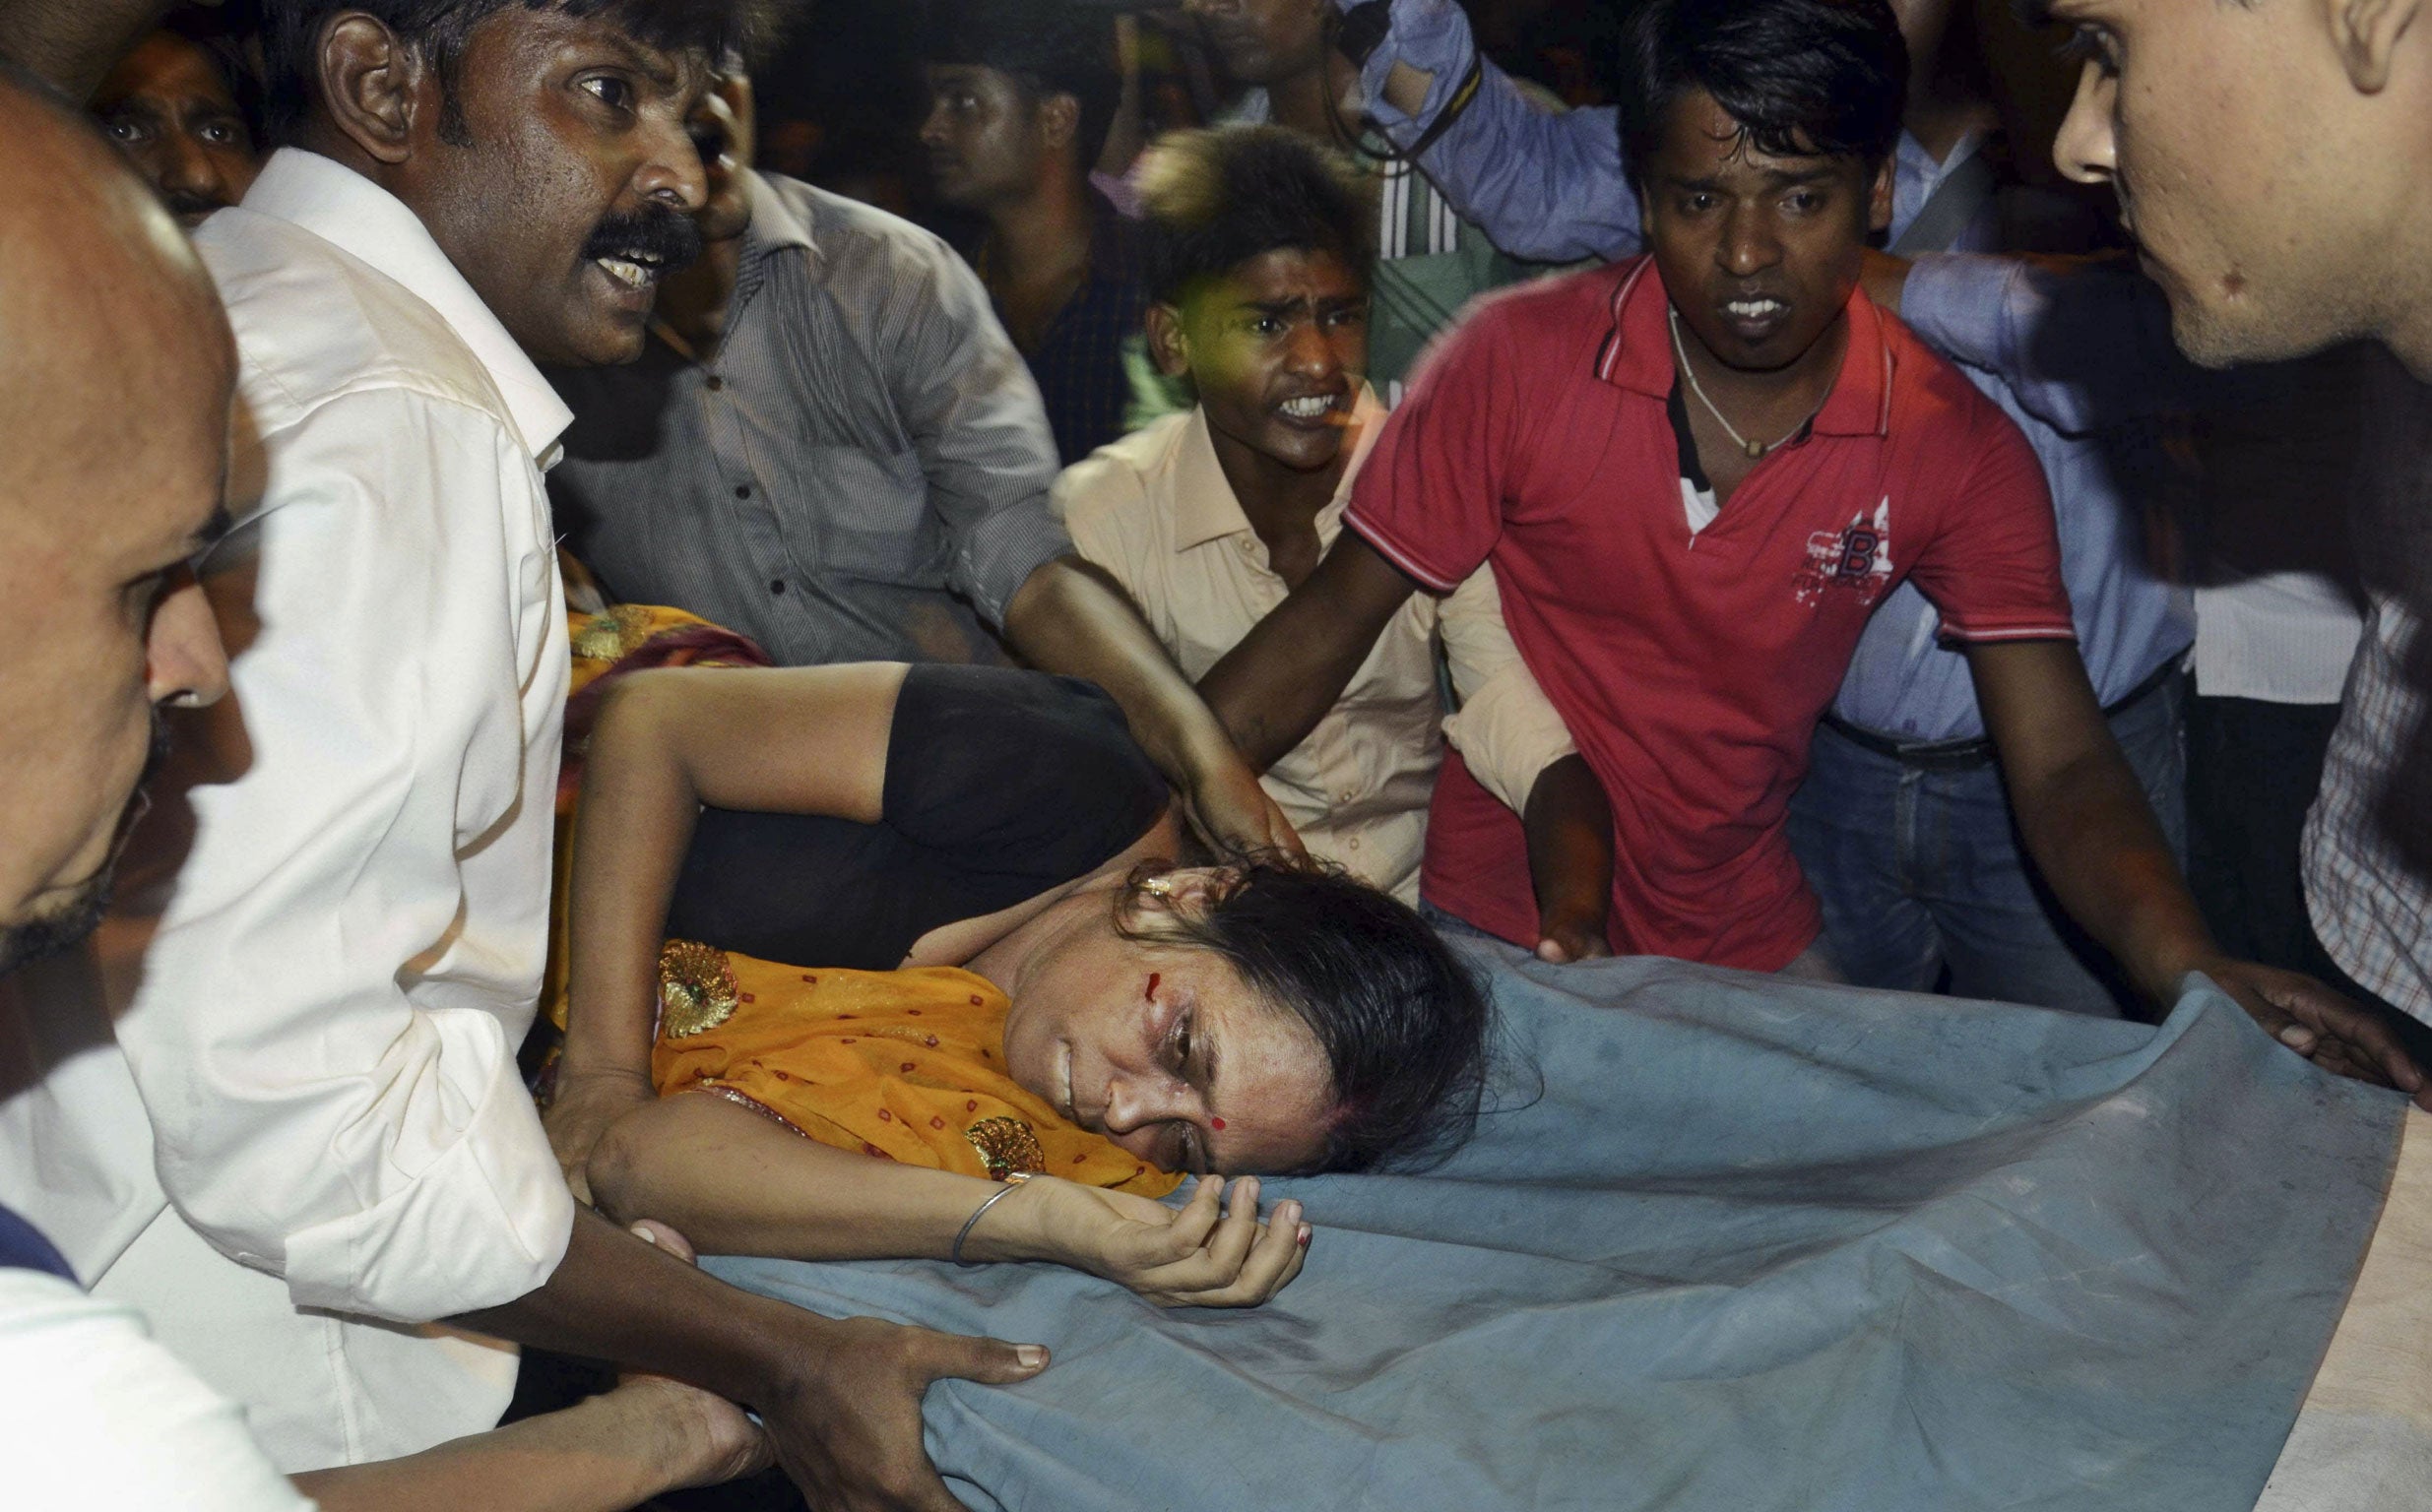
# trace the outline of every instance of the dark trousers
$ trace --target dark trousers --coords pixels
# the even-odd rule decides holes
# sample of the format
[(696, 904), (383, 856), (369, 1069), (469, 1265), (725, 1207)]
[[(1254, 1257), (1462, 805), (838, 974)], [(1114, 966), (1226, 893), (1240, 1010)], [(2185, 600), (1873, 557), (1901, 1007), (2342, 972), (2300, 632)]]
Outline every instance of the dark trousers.
[(2301, 831), (2320, 782), (2326, 750), (2340, 714), (2339, 706), (2279, 704), (2249, 699), (2200, 696), (2189, 700), (2187, 791), (2191, 886), (2208, 925), (2230, 956), (2321, 976), (2331, 965), (2310, 925), (2301, 886)]
[[(1791, 805), (1790, 838), (1796, 854), (1824, 909), (1825, 941), (1851, 981), (1866, 986), (1926, 992), (1945, 979), (1952, 993), (2110, 1017), (2134, 1005), (2134, 993), (2102, 951), (2065, 916), (2021, 848), (1998, 767), (1993, 761), (1929, 769), (1863, 746), (1826, 724), (1815, 736), (1808, 775)], [(2180, 718), (2182, 680), (2174, 677), (2128, 701), (2108, 717), (2109, 724), (2174, 848), (2183, 851), (2184, 765)]]

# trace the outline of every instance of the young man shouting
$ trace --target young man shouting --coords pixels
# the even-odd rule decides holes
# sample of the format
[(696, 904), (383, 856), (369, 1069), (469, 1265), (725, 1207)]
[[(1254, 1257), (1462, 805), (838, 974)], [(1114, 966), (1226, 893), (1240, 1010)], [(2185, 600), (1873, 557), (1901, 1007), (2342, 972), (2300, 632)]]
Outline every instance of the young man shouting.
[(2423, 1083), (2385, 1031), (2307, 979), (2224, 959), (2204, 929), (2162, 837), (2104, 724), (2076, 651), (2041, 473), (2014, 425), (1857, 288), (1867, 235), (1888, 220), (1888, 156), (1898, 133), (1907, 58), (1884, 0), (1656, 0), (1632, 16), (1625, 37), (1625, 141), (1652, 255), (1502, 297), (1442, 347), (1362, 475), (1338, 548), (1202, 685), (1253, 757), (1298, 737), (1414, 588), (1444, 592), (1484, 561), (1494, 564), (1515, 640), (1612, 803), (1610, 889), (1579, 865), (1531, 869), (1521, 827), (1451, 761), (1438, 789), (1425, 886), (1431, 901), (1506, 939), (1601, 935), (1615, 948), (1763, 970), (1831, 971), (1815, 947), (1820, 915), (1783, 834), (1786, 801), (1871, 608), (1894, 586), (1913, 577), (1963, 648), (2027, 845), (2064, 904), (2151, 998), (2167, 1002), (2188, 971), (2208, 972), (2287, 1042), (2343, 1069), (2386, 1070), (2412, 1091)]

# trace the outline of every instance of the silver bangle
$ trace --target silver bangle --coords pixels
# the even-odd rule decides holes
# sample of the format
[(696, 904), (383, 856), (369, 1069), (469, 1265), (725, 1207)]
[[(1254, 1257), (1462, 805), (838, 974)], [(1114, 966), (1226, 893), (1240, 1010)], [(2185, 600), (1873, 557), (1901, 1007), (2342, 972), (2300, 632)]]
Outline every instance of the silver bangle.
[(956, 1266), (963, 1268), (976, 1268), (983, 1262), (965, 1261), (962, 1256), (964, 1243), (984, 1215), (993, 1206), (1011, 1193), (1020, 1184), (1032, 1178), (1038, 1172), (1020, 1171), (1009, 1171), (1001, 1178), (1005, 1184), (983, 1201), (961, 1227), (951, 1245), (950, 1258)]

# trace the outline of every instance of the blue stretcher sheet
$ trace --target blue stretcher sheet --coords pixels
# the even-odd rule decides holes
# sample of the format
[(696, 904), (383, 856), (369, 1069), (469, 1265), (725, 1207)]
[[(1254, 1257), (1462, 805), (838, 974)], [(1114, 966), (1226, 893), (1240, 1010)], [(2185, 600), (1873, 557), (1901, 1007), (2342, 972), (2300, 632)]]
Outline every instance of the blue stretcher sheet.
[(940, 1382), (926, 1403), (929, 1450), (951, 1488), (975, 1509), (1193, 1512), (1264, 1508), (1791, 1512), (1973, 1512), (1974, 1508), (2246, 1512), (2272, 1466), (2356, 1274), (2394, 1162), (2401, 1100), (2320, 1073), (2279, 1047), (2200, 977), (2159, 1028), (1995, 1005), (1811, 985), (1644, 958), (1557, 969), (1484, 947), (1504, 1038), (1495, 1102), (1474, 1142), (1430, 1173), (1272, 1181), (1267, 1196), (1302, 1198), (1316, 1233), (1303, 1276), (1263, 1309), (1162, 1311), (1106, 1283), (1056, 1267), (714, 1260), (712, 1269), (747, 1288), (831, 1314), (869, 1314), (1053, 1347), (1054, 1367), (1016, 1389)]

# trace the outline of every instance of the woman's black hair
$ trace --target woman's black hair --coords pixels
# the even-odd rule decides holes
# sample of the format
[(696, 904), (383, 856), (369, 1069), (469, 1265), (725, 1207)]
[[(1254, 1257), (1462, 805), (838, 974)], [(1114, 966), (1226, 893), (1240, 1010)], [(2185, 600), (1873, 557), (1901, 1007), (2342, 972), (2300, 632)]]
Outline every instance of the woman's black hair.
[(1701, 89), (1738, 122), (1755, 150), (1778, 157), (1857, 157), (1872, 170), (1895, 151), (1905, 104), (1910, 59), (1888, 0), (1642, 0), (1624, 25), (1620, 53), (1620, 125), (1624, 165), (1633, 188), (1643, 188), (1644, 168), (1659, 148), (1669, 114), (1683, 96)]
[(1290, 1010), (1310, 1028), (1327, 1055), (1336, 1110), (1313, 1170), (1350, 1171), (1423, 1165), (1450, 1154), (1474, 1129), (1485, 1085), (1490, 1009), (1482, 983), (1415, 911), (1335, 867), (1294, 857), (1263, 855), (1236, 864), (1203, 906), (1158, 907), (1148, 887), (1164, 863), (1146, 863), (1118, 897), (1117, 929), (1128, 939), (1205, 949), (1225, 959), (1253, 992)]
[(1024, 93), (1030, 105), (1055, 94), (1071, 94), (1079, 108), (1075, 141), (1084, 174), (1097, 165), (1120, 104), (1121, 86), (1111, 12), (1064, 0), (932, 0), (921, 55), (924, 63), (980, 67), (1008, 75)]
[(379, 21), (433, 68), (442, 86), (441, 137), (457, 145), (470, 145), (456, 89), (458, 65), (473, 31), (492, 16), (517, 6), (532, 11), (554, 10), (577, 18), (608, 18), (646, 45), (676, 50), (700, 50), (714, 60), (733, 50), (752, 58), (775, 37), (794, 7), (789, 0), (260, 0), (268, 125), (273, 143), (290, 143), (310, 113), (317, 85), (319, 40), (326, 24), (342, 13), (359, 11)]
[(1217, 281), (1255, 257), (1278, 250), (1332, 253), (1366, 286), (1376, 262), (1367, 216), (1352, 168), (1339, 156), (1291, 131), (1266, 124), (1170, 132), (1151, 144), (1134, 174), (1143, 211), (1139, 253), (1147, 293), (1157, 303), (1180, 306), (1195, 288)]

